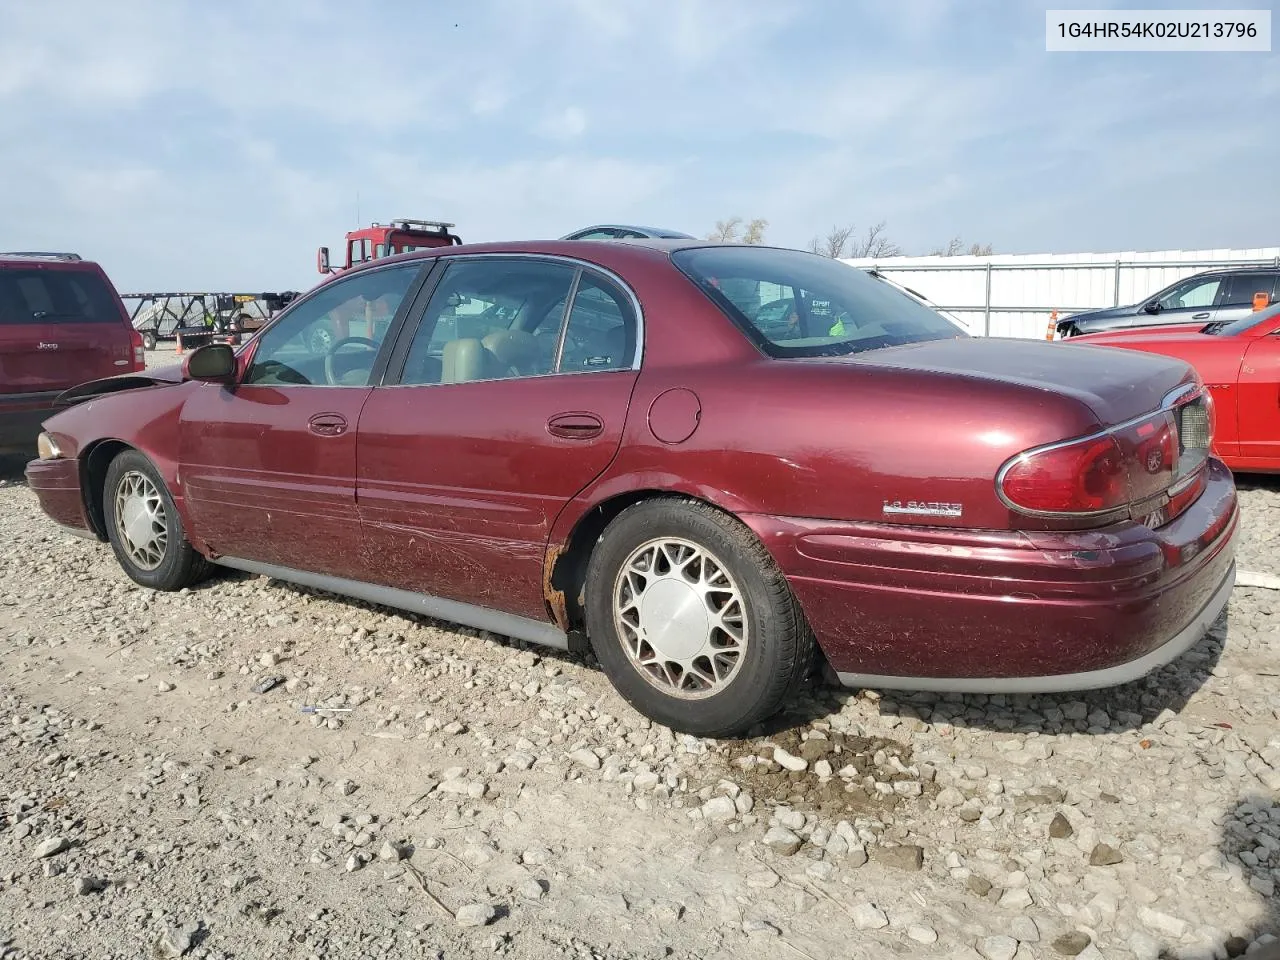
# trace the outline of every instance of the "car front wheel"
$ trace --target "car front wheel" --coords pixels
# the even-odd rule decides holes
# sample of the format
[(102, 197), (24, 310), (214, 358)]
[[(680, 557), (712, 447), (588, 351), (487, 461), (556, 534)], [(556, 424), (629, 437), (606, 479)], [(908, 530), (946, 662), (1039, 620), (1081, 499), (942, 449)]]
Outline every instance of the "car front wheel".
[(641, 713), (680, 732), (709, 737), (737, 737), (778, 711), (806, 675), (813, 658), (813, 636), (779, 568), (753, 534), (736, 519), (698, 501), (662, 499), (642, 502), (622, 512), (604, 531), (592, 554), (586, 580), (586, 621), (593, 649), (614, 686)]
[(183, 589), (208, 575), (209, 563), (188, 541), (175, 506), (159, 473), (147, 458), (135, 449), (117, 455), (108, 468), (104, 486), (103, 511), (108, 537), (117, 560), (128, 576), (136, 582), (152, 589), (170, 591)]

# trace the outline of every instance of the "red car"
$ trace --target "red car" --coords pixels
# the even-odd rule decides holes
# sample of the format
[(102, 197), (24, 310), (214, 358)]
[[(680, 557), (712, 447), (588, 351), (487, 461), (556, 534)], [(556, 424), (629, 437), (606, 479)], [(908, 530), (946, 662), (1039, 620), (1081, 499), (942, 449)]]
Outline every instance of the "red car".
[(88, 381), (145, 368), (142, 335), (134, 331), (119, 295), (99, 265), (71, 253), (0, 253), (0, 452), (34, 453), (42, 421), (55, 412), (54, 400), (64, 389)]
[[(109, 543), (129, 577), (160, 590), (187, 587), (216, 564), (288, 580), (554, 647), (593, 651), (622, 695), (645, 714), (677, 730), (712, 736), (738, 735), (776, 711), (821, 655), (847, 685), (1014, 693), (1102, 687), (1138, 678), (1188, 649), (1222, 610), (1233, 587), (1237, 499), (1230, 471), (1210, 454), (1210, 418), (1201, 384), (1186, 363), (1131, 352), (976, 338), (883, 281), (825, 257), (787, 250), (676, 239), (465, 245), (392, 257), (353, 269), (296, 300), (241, 350), (214, 344), (193, 351), (180, 369), (88, 385), (70, 393), (26, 473), (46, 512), (62, 525)], [(341, 333), (322, 353), (308, 334), (322, 323)], [(776, 323), (780, 299), (797, 320)]]
[(1237, 472), (1280, 472), (1280, 306), (1272, 306), (1232, 321), (1107, 332), (1072, 338), (1069, 345), (1101, 345), (1169, 356), (1193, 365), (1207, 388), (1213, 401), (1216, 422), (1213, 452)]

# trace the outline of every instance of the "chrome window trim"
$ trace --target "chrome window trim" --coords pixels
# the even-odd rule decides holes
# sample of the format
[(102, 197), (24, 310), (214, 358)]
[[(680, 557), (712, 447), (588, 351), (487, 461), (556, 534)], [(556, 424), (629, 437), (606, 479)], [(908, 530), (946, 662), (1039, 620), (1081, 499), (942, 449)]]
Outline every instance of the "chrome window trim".
[[(1204, 392), (1204, 387), (1194, 382), (1181, 385), (1165, 395), (1157, 409), (1104, 428), (1093, 433), (1034, 447), (1016, 454), (1004, 462), (996, 474), (995, 483), (996, 494), (1001, 503), (1012, 511), (1024, 516), (1053, 519), (1099, 519), (1113, 517), (1117, 520), (1130, 518), (1130, 505), (1102, 510), (1084, 512), (1035, 510), (1015, 505), (1006, 496), (1003, 490), (1003, 481), (1013, 467), (1033, 456), (1058, 449), (1103, 438), (1110, 434), (1126, 429), (1162, 413), (1168, 413), (1180, 403)], [(1164, 494), (1168, 496), (1173, 489), (1172, 485)]]
[[(263, 336), (293, 313), (297, 308), (339, 284), (378, 272), (414, 265), (420, 275), (410, 285), (397, 308), (388, 327), (388, 334), (396, 327), (396, 320), (402, 309), (407, 311), (412, 305), (414, 283), (424, 278), (423, 269), (426, 265), (412, 257), (366, 268), (353, 273), (345, 271), (346, 276), (337, 275), (331, 282), (323, 282), (291, 302), (265, 325), (252, 333), (236, 354), (252, 351), (252, 355), (245, 369), (245, 378), (252, 371)], [(317, 388), (328, 389), (369, 389), (377, 385), (371, 382), (362, 385), (340, 384), (301, 384), (291, 383), (273, 384), (253, 383), (241, 378), (235, 382), (235, 390), (256, 387), (265, 387), (273, 389)], [(371, 372), (377, 368), (377, 358), (386, 342), (385, 335), (375, 352), (375, 362)]]
[[(514, 260), (536, 260), (571, 265), (582, 271), (593, 271), (607, 278), (617, 286), (628, 299), (633, 310), (636, 324), (636, 341), (631, 362), (628, 366), (605, 371), (564, 371), (524, 377), (500, 378), (504, 380), (531, 379), (542, 377), (605, 372), (640, 371), (646, 332), (645, 318), (640, 302), (633, 288), (618, 274), (609, 268), (581, 258), (560, 254), (521, 252), (443, 253), (432, 258), (447, 266), (448, 262), (491, 259)], [(455, 384), (389, 384), (385, 386), (451, 386)], [(567, 301), (566, 319), (562, 322), (567, 326), (567, 317), (571, 304)], [(467, 382), (499, 382), (492, 380)]]
[(557, 374), (563, 372), (561, 366), (563, 358), (563, 351), (576, 299), (584, 273), (580, 266), (574, 273), (569, 290), (566, 295), (553, 358), (551, 374)]
[(619, 374), (635, 374), (636, 370), (630, 367), (622, 367), (603, 370), (590, 370), (586, 369), (578, 371), (554, 372), (542, 374), (532, 374), (510, 377), (489, 378), (447, 383), (399, 383), (378, 385), (375, 389), (382, 390), (407, 389), (424, 389), (458, 387), (474, 384), (491, 384), (513, 382), (522, 382), (579, 376), (586, 374), (598, 375)]

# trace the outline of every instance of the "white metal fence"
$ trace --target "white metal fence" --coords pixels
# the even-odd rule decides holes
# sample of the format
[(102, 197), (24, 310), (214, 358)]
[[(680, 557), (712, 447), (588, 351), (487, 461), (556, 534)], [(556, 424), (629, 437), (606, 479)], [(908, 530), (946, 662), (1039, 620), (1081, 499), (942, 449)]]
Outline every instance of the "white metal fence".
[(1043, 338), (1054, 310), (1059, 318), (1082, 311), (1134, 303), (1184, 277), (1212, 268), (1235, 266), (1280, 266), (1280, 246), (1248, 249), (1062, 254), (1040, 254), (943, 257), (939, 256), (847, 259), (842, 262), (863, 268), (873, 267), (894, 281), (916, 291), (964, 323), (972, 334), (1009, 337)]

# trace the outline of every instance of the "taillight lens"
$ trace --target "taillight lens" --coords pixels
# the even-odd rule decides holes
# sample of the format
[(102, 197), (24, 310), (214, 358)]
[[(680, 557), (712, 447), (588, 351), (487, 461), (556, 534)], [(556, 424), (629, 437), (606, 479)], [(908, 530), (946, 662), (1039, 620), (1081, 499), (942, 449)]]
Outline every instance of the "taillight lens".
[(145, 369), (145, 346), (143, 337), (141, 333), (135, 329), (131, 329), (130, 334), (133, 359), (133, 367), (134, 371), (140, 371)]
[(1080, 440), (1048, 445), (1021, 453), (1004, 464), (996, 479), (1000, 494), (1007, 505), (1021, 513), (1045, 516), (1093, 516), (1126, 514), (1131, 503), (1152, 511), (1168, 500), (1167, 493), (1176, 486), (1180, 491), (1205, 462), (1212, 433), (1211, 412), (1201, 395), (1182, 405)]
[(1035, 513), (1095, 513), (1109, 511), (1127, 504), (1129, 498), (1121, 449), (1114, 438), (1108, 435), (1073, 443), (1049, 447), (1024, 453), (1009, 463), (1002, 472), (1000, 483), (1002, 495), (1016, 508)]

